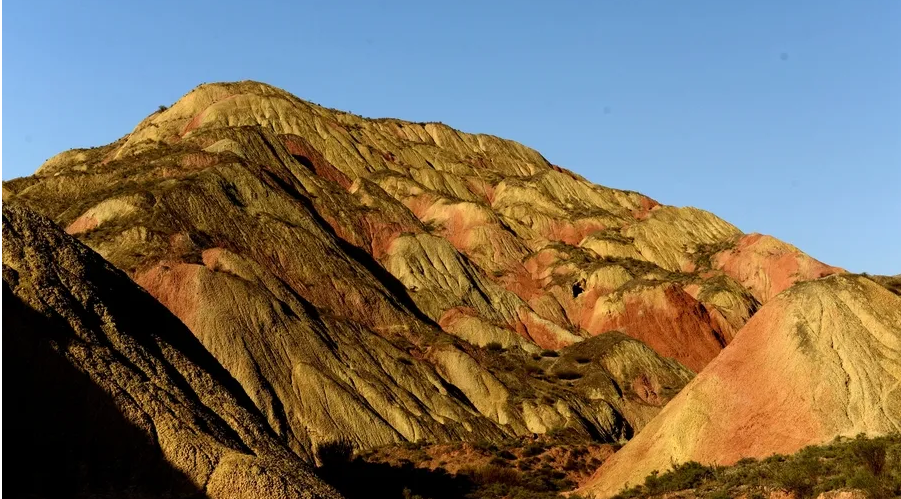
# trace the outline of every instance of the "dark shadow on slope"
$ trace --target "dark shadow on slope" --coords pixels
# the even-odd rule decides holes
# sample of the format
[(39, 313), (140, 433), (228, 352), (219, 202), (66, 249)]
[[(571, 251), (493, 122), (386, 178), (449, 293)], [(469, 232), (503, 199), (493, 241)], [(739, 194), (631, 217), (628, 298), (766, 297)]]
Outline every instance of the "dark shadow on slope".
[(416, 496), (431, 499), (459, 499), (465, 497), (474, 490), (475, 485), (468, 477), (451, 475), (442, 469), (434, 470), (415, 468), (411, 462), (399, 467), (383, 463), (373, 463), (357, 458), (350, 462), (338, 463), (329, 463), (316, 470), (320, 477), (340, 491), (348, 499), (406, 499)]
[[(576, 484), (566, 478), (564, 474), (545, 465), (528, 470), (518, 470), (510, 464), (490, 464), (463, 469), (456, 474), (451, 474), (442, 468), (417, 468), (411, 461), (403, 461), (399, 466), (380, 462), (370, 462), (358, 457), (350, 461), (326, 463), (316, 470), (322, 478), (337, 489), (348, 499), (560, 499), (562, 492), (574, 490)], [(505, 461), (498, 457), (494, 460)]]
[(421, 311), (409, 295), (405, 286), (394, 276), (387, 271), (366, 251), (350, 243), (339, 236), (331, 225), (320, 215), (311, 201), (296, 188), (276, 173), (268, 169), (261, 170), (286, 193), (303, 205), (321, 228), (331, 235), (345, 254), (365, 268), (388, 292), (390, 298), (394, 299), (401, 306), (421, 321), (435, 328), (440, 329), (439, 325)]
[(35, 311), (15, 296), (4, 281), (3, 294), (3, 320), (4, 378), (3, 389), (5, 441), (3, 473), (5, 477), (3, 492), (7, 497), (147, 497), (198, 498), (206, 496), (183, 474), (169, 465), (150, 435), (130, 422), (122, 415), (110, 396), (64, 358), (56, 349), (64, 348), (66, 339), (72, 336), (63, 328), (69, 326), (63, 320), (55, 321)]

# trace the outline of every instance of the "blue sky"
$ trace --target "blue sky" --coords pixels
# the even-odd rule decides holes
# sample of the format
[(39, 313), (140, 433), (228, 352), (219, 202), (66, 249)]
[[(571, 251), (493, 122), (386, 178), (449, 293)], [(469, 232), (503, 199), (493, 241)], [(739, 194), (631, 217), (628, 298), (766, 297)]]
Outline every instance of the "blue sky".
[(666, 204), (696, 206), (710, 210), (748, 232), (766, 232), (796, 245), (820, 260), (855, 271), (901, 274), (901, 4), (898, 0), (672, 1), (443, 2), (283, 2), (193, 1), (187, 2), (37, 1), (6, 2), (2, 58), (5, 65), (3, 180), (32, 173), (45, 159), (65, 149), (105, 144), (125, 134), (160, 104), (170, 104), (201, 82), (252, 79), (268, 82), (314, 102), (368, 116), (443, 122), (467, 132), (484, 132), (516, 140), (541, 151), (550, 160), (603, 185), (640, 191)]

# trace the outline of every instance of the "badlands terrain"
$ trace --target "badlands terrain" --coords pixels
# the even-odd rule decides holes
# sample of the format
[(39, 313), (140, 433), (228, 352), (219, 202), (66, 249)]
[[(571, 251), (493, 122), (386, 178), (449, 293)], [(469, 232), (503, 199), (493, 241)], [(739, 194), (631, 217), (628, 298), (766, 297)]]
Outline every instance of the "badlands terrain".
[[(66, 151), (46, 161), (33, 175), (3, 183), (4, 358), (22, 382), (6, 396), (24, 410), (8, 421), (31, 441), (13, 470), (36, 496), (264, 497), (553, 497), (561, 491), (605, 499), (685, 463), (715, 469), (865, 434), (879, 443), (901, 429), (901, 277), (851, 275), (768, 235), (748, 234), (703, 209), (667, 206), (639, 193), (595, 185), (517, 143), (492, 136), (462, 133), (442, 124), (366, 118), (309, 103), (271, 86), (250, 81), (200, 85), (174, 104), (151, 114), (121, 139), (102, 147)], [(845, 488), (845, 494), (901, 493), (896, 475), (860, 466), (879, 484), (863, 492), (835, 480), (792, 491), (790, 486), (763, 484), (758, 492), (784, 497)], [(889, 444), (888, 467), (901, 463)]]

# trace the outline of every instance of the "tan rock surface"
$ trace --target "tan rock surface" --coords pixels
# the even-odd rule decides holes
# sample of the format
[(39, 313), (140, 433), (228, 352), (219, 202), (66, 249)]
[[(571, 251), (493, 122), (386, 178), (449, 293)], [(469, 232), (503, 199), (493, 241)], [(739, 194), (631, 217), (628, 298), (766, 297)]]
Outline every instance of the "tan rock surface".
[[(339, 437), (364, 447), (407, 440), (498, 439), (574, 425), (589, 435), (615, 439), (640, 428), (673, 392), (661, 396), (660, 403), (630, 412), (616, 389), (597, 399), (571, 391), (567, 381), (526, 371), (530, 356), (544, 348), (565, 349), (614, 328), (699, 371), (758, 308), (740, 277), (699, 261), (733, 244), (741, 234), (736, 228), (701, 209), (666, 207), (641, 194), (598, 186), (553, 164), (529, 147), (488, 135), (462, 133), (442, 124), (368, 119), (308, 103), (274, 87), (254, 82), (202, 84), (165, 111), (153, 113), (122, 139), (102, 147), (65, 152), (47, 161), (33, 176), (4, 183), (4, 196), (46, 214), (133, 278), (181, 319), (241, 385), (282, 441), (300, 454)], [(653, 361), (654, 351), (638, 349), (625, 358), (666, 379), (682, 368)], [(495, 342), (505, 351), (485, 353)]]
[(639, 483), (652, 471), (667, 469), (673, 464), (693, 460), (708, 464), (730, 464), (743, 457), (764, 457), (775, 453), (790, 454), (807, 445), (823, 443), (839, 435), (880, 434), (901, 430), (901, 298), (863, 276), (837, 275), (797, 285), (772, 299), (755, 314), (726, 349), (657, 415), (636, 437), (600, 468), (584, 491), (598, 497), (608, 497), (627, 485)]

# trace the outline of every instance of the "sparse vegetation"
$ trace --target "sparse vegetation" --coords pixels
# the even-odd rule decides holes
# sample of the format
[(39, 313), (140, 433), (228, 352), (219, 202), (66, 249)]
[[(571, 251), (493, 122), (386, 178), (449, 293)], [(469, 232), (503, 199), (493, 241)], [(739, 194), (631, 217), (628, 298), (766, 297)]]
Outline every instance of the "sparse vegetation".
[(527, 374), (534, 375), (542, 374), (544, 371), (540, 366), (530, 362), (524, 365), (524, 368)]
[(169, 108), (167, 106), (163, 105), (159, 105), (158, 108), (158, 112), (160, 112), (160, 113), (165, 111)]
[(486, 349), (493, 352), (499, 352), (504, 351), (504, 348), (502, 344), (498, 342), (490, 342), (485, 345)]
[(352, 460), (354, 452), (353, 444), (345, 440), (337, 440), (321, 444), (316, 450), (316, 459), (320, 467), (337, 468), (341, 467)]
[(776, 455), (763, 460), (743, 459), (728, 467), (707, 466), (694, 462), (682, 464), (665, 473), (653, 473), (647, 477), (644, 484), (621, 492), (615, 499), (622, 499), (660, 495), (692, 490), (696, 496), (709, 498), (745, 496), (749, 498), (766, 497), (769, 491), (780, 490), (790, 493), (797, 499), (813, 498), (823, 492), (845, 488), (863, 490), (869, 498), (882, 499), (901, 496), (901, 435), (872, 438), (837, 439), (829, 445), (808, 447), (791, 456)]
[(563, 369), (554, 373), (555, 377), (562, 380), (573, 380), (578, 379), (583, 377), (582, 373), (576, 370), (572, 369)]
[(440, 232), (444, 230), (444, 224), (434, 220), (431, 220), (422, 222), (424, 228), (427, 232), (431, 233)]
[(901, 296), (901, 277), (896, 276), (869, 275), (864, 272), (863, 276), (881, 285), (893, 293), (897, 295)]
[(559, 357), (559, 353), (557, 351), (551, 350), (546, 350), (548, 349), (541, 351), (541, 356), (543, 357), (554, 358)]
[[(500, 442), (480, 441), (471, 443), (439, 444), (405, 443), (367, 452), (346, 461), (338, 459), (320, 467), (318, 473), (349, 499), (376, 497), (404, 499), (560, 499), (560, 493), (573, 490), (577, 482), (591, 474), (612, 451), (608, 445), (576, 443), (566, 431), (551, 431), (537, 440), (527, 437)], [(342, 451), (339, 456), (347, 455)]]
[(694, 259), (697, 266), (702, 269), (711, 269), (713, 256), (720, 252), (733, 248), (737, 240), (733, 239), (727, 239), (729, 240), (721, 241), (716, 243), (699, 245), (695, 250), (694, 255)]

